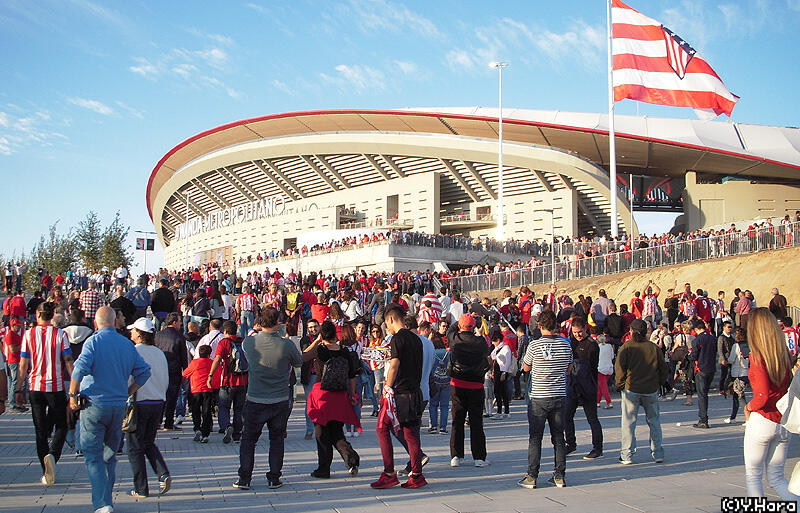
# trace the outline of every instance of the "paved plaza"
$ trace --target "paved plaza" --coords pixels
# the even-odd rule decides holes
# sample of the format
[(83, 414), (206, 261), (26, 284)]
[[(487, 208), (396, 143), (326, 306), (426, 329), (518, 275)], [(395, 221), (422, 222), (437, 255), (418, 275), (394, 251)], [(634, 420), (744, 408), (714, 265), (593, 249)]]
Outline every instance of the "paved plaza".
[[(680, 401), (661, 403), (666, 461), (662, 464), (652, 463), (647, 445), (648, 431), (641, 411), (636, 435), (641, 442), (632, 466), (617, 463), (620, 437), (619, 401), (615, 398), (615, 409), (599, 411), (605, 439), (605, 458), (586, 462), (581, 457), (590, 450), (590, 432), (581, 411), (576, 416), (579, 450), (567, 459), (567, 488), (560, 489), (545, 483), (552, 470), (553, 454), (547, 435), (544, 442), (540, 489), (520, 489), (515, 482), (525, 473), (527, 458), (527, 422), (522, 401), (512, 402), (512, 418), (486, 421), (490, 466), (476, 469), (469, 458), (461, 468), (450, 468), (447, 436), (422, 434), (423, 450), (432, 458), (424, 472), (430, 486), (415, 490), (393, 489), (374, 491), (368, 486), (381, 472), (380, 452), (374, 432), (375, 421), (364, 408), (365, 434), (352, 441), (361, 456), (362, 465), (358, 477), (348, 477), (341, 459), (334, 459), (331, 480), (315, 480), (308, 475), (316, 466), (316, 442), (304, 440), (303, 404), (299, 402), (289, 421), (283, 480), (285, 487), (269, 491), (264, 475), (266, 471), (266, 435), (259, 442), (252, 491), (233, 490), (238, 464), (238, 444), (223, 445), (221, 435), (213, 434), (209, 444), (193, 443), (190, 422), (177, 437), (159, 433), (158, 442), (173, 476), (173, 489), (166, 495), (136, 500), (126, 494), (132, 486), (130, 466), (124, 454), (118, 463), (114, 500), (117, 513), (216, 511), (220, 512), (307, 511), (364, 512), (468, 512), (649, 511), (657, 512), (720, 511), (720, 497), (744, 495), (744, 476), (742, 446), (744, 430), (742, 424), (726, 425), (721, 421), (729, 413), (730, 401), (715, 394), (710, 401), (711, 430), (695, 430), (689, 425), (697, 420), (696, 407), (681, 406)], [(3, 414), (0, 419), (0, 511), (19, 513), (91, 512), (89, 484), (82, 458), (76, 458), (67, 445), (58, 466), (56, 484), (46, 487), (40, 484), (41, 472), (36, 460), (31, 414)], [(406, 455), (396, 452), (399, 468), (406, 462)], [(794, 457), (787, 462), (787, 474), (798, 458)], [(157, 491), (157, 483), (151, 474), (150, 488)], [(798, 455), (794, 446), (789, 456)], [(767, 486), (771, 498), (778, 498)]]

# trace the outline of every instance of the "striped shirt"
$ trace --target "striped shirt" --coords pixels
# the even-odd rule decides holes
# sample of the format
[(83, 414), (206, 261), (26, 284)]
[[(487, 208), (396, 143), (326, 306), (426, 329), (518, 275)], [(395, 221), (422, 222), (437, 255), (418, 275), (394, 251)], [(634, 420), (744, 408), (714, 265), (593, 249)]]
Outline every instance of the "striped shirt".
[(798, 343), (800, 343), (800, 333), (792, 327), (786, 327), (782, 330), (785, 336), (787, 345), (789, 351), (792, 356), (798, 356)]
[(567, 370), (573, 359), (573, 355), (569, 340), (561, 337), (544, 334), (541, 338), (530, 341), (523, 360), (524, 364), (531, 366), (531, 386), (530, 395), (531, 399), (556, 398), (566, 396)]
[(431, 308), (437, 311), (440, 317), (443, 309), (441, 304), (438, 299), (438, 297), (432, 292), (427, 294), (420, 299), (420, 304), (423, 305), (427, 301), (431, 301)]
[(20, 357), (30, 359), (29, 387), (31, 391), (44, 392), (55, 392), (64, 391), (64, 372), (63, 357), (71, 354), (69, 339), (64, 331), (51, 325), (33, 327), (28, 330), (23, 338)]
[(432, 325), (434, 325), (439, 322), (440, 317), (437, 311), (432, 307), (429, 308), (423, 305), (420, 310), (418, 316), (418, 323), (427, 322)]
[(263, 303), (265, 307), (270, 306), (276, 309), (280, 310), (281, 302), (281, 294), (277, 293), (273, 294), (268, 292), (263, 295)]
[(236, 306), (238, 310), (243, 311), (254, 311), (257, 301), (256, 297), (249, 293), (245, 293), (238, 296), (236, 302)]
[(642, 315), (644, 317), (652, 316), (655, 317), (657, 302), (657, 294), (646, 294), (643, 299), (644, 305)]

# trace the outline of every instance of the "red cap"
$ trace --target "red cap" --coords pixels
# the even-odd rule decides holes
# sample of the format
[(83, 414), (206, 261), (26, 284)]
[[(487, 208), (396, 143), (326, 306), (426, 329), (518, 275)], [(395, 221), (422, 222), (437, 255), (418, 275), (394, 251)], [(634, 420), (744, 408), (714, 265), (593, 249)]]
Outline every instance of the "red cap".
[(474, 317), (470, 314), (464, 314), (459, 318), (458, 325), (460, 331), (468, 331), (474, 329), (476, 323)]
[(10, 321), (10, 325), (13, 326), (24, 326), (23, 322), (17, 317), (12, 317)]

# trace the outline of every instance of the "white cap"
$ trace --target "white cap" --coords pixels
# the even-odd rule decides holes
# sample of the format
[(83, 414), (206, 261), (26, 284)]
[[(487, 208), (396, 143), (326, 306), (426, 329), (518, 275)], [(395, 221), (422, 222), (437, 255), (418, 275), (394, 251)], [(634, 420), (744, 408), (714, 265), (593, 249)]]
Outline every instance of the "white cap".
[(132, 325), (127, 326), (128, 331), (135, 328), (141, 331), (150, 333), (154, 333), (155, 329), (153, 323), (149, 319), (145, 317), (141, 317), (135, 321)]

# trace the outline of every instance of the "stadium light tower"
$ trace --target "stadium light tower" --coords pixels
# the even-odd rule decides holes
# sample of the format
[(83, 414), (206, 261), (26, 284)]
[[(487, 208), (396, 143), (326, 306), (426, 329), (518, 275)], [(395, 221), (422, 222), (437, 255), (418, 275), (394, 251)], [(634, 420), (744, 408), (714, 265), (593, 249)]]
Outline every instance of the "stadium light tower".
[(498, 69), (499, 91), (499, 107), (498, 120), (499, 124), (498, 133), (498, 188), (497, 221), (496, 238), (501, 241), (505, 239), (504, 228), (504, 210), (503, 167), (503, 126), (502, 103), (502, 69), (508, 66), (508, 62), (493, 61), (489, 63), (489, 67)]

